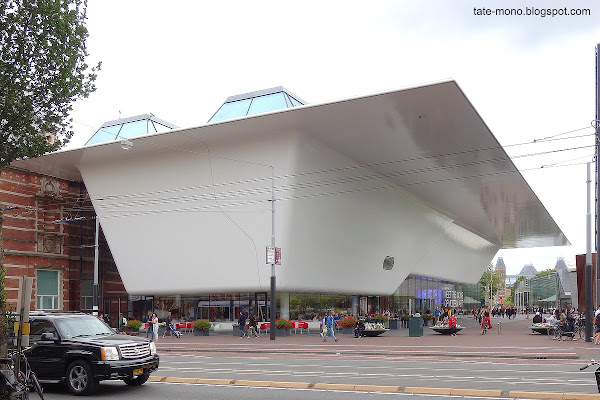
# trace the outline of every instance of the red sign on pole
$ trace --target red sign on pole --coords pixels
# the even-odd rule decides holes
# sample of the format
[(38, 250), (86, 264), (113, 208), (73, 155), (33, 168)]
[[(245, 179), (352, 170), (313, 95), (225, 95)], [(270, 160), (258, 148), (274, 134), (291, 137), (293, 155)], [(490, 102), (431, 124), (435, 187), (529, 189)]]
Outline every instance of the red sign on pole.
[(275, 251), (275, 264), (277, 265), (281, 265), (281, 248), (277, 248), (276, 246)]

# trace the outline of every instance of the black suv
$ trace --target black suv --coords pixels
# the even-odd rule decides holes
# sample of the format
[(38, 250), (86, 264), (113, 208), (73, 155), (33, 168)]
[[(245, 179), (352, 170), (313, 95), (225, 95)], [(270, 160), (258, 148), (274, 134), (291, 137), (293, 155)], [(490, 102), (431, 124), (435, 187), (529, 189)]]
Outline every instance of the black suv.
[(33, 371), (41, 381), (64, 381), (71, 392), (76, 395), (83, 395), (93, 393), (101, 380), (111, 380), (122, 379), (127, 385), (136, 386), (141, 385), (147, 381), (151, 372), (155, 371), (159, 365), (159, 360), (154, 343), (142, 338), (118, 334), (106, 324), (95, 316), (77, 312), (30, 312), (30, 340), (31, 346), (24, 351)]

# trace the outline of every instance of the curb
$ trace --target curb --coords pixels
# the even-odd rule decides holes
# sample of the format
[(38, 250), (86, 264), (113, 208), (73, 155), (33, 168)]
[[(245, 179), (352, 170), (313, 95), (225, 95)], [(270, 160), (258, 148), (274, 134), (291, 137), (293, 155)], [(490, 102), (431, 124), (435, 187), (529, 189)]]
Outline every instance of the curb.
[[(465, 389), (422, 387), (409, 387), (391, 386), (340, 384), (299, 382), (264, 381), (221, 379), (209, 379), (176, 377), (150, 376), (148, 382), (162, 383), (160, 382), (234, 386), (259, 387), (329, 390), (371, 392), (389, 392), (417, 394), (446, 395), (473, 397), (503, 397), (504, 392), (500, 390)], [(549, 392), (509, 391), (506, 397), (516, 399), (550, 399), (573, 400), (600, 400), (600, 394)]]

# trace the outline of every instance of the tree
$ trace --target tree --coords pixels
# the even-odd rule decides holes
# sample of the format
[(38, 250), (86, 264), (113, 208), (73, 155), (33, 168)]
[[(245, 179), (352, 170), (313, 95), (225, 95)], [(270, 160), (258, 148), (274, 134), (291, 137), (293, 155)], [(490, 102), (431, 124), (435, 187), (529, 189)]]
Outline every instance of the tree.
[(491, 297), (493, 297), (504, 283), (501, 277), (497, 271), (493, 270), (493, 266), (490, 265), (482, 275), (480, 279), (479, 283), (481, 290), (481, 299), (483, 300), (490, 297), (490, 282), (491, 284)]
[[(0, 169), (15, 160), (27, 157), (32, 158), (59, 149), (73, 136), (70, 115), (75, 100), (88, 97), (95, 89), (96, 71), (100, 70), (100, 64), (90, 69), (84, 60), (87, 56), (86, 43), (88, 32), (85, 26), (87, 4), (86, 0), (1, 0), (0, 5)], [(4, 274), (2, 232), (4, 206), (0, 204), (0, 309), (5, 310)], [(0, 318), (0, 337), (6, 337), (6, 326)], [(2, 340), (0, 346), (0, 358), (6, 354), (6, 340)], [(47, 135), (52, 135), (56, 140), (48, 140)]]
[(551, 268), (539, 272), (535, 274), (535, 277), (537, 277), (549, 275), (555, 273), (556, 271), (557, 270)]

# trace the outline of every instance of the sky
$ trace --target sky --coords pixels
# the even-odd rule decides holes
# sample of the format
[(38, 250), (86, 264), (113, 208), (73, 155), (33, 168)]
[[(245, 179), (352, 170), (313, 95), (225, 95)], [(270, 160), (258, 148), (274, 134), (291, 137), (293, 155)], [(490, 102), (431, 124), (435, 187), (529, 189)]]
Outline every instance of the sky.
[[(526, 263), (531, 263), (539, 270), (553, 268), (559, 256), (572, 266), (575, 255), (586, 252), (586, 162), (593, 162), (595, 103), (595, 47), (600, 41), (600, 3), (596, 0), (473, 0), (317, 1), (231, 1), (223, 2), (132, 0), (90, 0), (88, 6), (88, 65), (102, 61), (95, 93), (76, 103), (72, 115), (75, 134), (67, 148), (81, 147), (105, 121), (149, 112), (182, 128), (205, 124), (228, 96), (282, 85), (311, 104), (399, 89), (449, 79), (455, 79), (573, 246), (499, 251), (509, 274), (517, 274)], [(565, 9), (590, 9), (591, 16), (547, 15)], [(525, 15), (485, 15), (484, 7), (493, 11), (500, 8)]]

